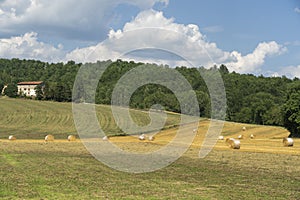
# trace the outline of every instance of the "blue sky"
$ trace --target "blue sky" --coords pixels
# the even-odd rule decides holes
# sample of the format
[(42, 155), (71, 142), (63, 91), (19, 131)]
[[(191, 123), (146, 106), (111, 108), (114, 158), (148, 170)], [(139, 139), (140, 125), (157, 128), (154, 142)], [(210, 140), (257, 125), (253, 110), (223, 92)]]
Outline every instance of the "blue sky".
[[(197, 24), (210, 41), (216, 42), (221, 49), (229, 51), (236, 50), (244, 54), (251, 53), (258, 43), (265, 41), (275, 41), (281, 44), (294, 43), (299, 43), (300, 37), (300, 13), (295, 12), (295, 8), (300, 8), (300, 1), (292, 0), (283, 1), (266, 0), (258, 1), (222, 0), (200, 1), (178, 1), (174, 2), (170, 1), (169, 6), (163, 11), (167, 17), (176, 16), (176, 20), (180, 23), (193, 23)], [(289, 53), (285, 55), (279, 56), (283, 59), (277, 59), (273, 58), (274, 62), (268, 59), (268, 65), (272, 65), (276, 67), (287, 65), (300, 64), (300, 44), (297, 45), (288, 45)]]
[[(58, 1), (34, 0), (0, 0), (0, 57), (7, 58), (19, 57), (17, 58), (36, 59), (51, 62), (65, 61), (70, 59), (80, 62), (120, 58), (125, 51), (143, 48), (156, 48), (179, 54), (195, 65), (209, 67), (214, 64), (225, 63), (231, 71), (243, 73), (263, 74), (267, 76), (277, 76), (300, 77), (300, 0), (262, 0), (188, 0), (184, 1), (174, 0), (90, 0), (83, 3), (73, 0)], [(171, 59), (175, 56), (161, 56), (155, 55), (162, 51), (153, 51), (153, 59), (149, 53), (143, 53), (139, 55), (149, 55), (149, 59), (136, 54), (123, 59), (150, 62), (174, 66), (186, 64)]]

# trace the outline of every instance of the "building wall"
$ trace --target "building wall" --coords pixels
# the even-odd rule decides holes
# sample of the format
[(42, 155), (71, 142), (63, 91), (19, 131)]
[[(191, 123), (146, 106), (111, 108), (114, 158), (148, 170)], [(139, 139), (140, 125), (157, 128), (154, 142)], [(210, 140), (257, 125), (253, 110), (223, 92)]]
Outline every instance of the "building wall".
[(34, 97), (36, 96), (35, 87), (38, 85), (18, 85), (18, 94), (21, 95), (22, 95), (22, 94), (27, 96), (30, 97)]

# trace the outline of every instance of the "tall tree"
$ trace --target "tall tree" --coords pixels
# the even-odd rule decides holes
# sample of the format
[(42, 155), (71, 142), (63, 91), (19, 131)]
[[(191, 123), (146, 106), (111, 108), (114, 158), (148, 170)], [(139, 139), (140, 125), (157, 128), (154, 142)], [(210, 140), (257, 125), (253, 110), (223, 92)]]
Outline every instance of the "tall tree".
[(5, 95), (12, 98), (16, 98), (17, 97), (18, 89), (16, 84), (9, 84), (5, 90), (4, 93)]
[(292, 84), (287, 93), (287, 97), (286, 102), (283, 107), (284, 117), (284, 125), (290, 132), (291, 133), (290, 136), (296, 137), (300, 137), (300, 82), (298, 81), (293, 84)]
[(35, 88), (36, 95), (36, 99), (38, 100), (42, 100), (44, 97), (42, 85), (37, 85)]

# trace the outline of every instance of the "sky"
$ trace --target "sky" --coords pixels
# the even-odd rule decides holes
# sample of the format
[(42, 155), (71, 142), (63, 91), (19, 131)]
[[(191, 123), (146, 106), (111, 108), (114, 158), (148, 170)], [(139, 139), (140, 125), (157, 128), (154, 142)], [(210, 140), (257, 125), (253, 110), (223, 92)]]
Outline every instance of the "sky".
[(70, 60), (83, 63), (109, 59), (114, 60), (119, 59), (161, 64), (166, 64), (172, 67), (177, 66), (199, 67), (203, 66), (208, 68), (214, 65), (225, 64), (230, 71), (268, 76), (286, 76), (290, 78), (300, 77), (300, 0), (196, 0), (89, 0), (85, 1), (65, 0), (0, 0), (0, 58), (35, 59), (50, 62), (66, 62)]

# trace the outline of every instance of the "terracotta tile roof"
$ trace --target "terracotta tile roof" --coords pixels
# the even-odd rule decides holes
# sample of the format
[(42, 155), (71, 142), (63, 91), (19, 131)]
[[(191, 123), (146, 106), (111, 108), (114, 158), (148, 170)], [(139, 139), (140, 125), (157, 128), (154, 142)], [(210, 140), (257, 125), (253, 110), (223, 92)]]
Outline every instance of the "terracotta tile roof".
[(43, 81), (32, 81), (28, 82), (19, 82), (18, 85), (38, 85), (43, 83)]

